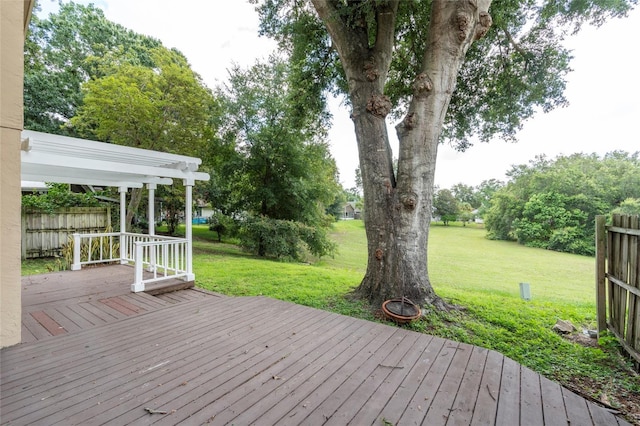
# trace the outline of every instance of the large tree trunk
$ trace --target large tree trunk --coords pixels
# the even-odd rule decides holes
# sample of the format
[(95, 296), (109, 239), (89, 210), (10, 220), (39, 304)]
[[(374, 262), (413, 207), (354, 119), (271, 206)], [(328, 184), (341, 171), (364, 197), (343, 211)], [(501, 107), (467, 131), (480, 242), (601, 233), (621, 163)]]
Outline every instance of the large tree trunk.
[(446, 306), (435, 293), (430, 282), (427, 267), (427, 244), (431, 217), (435, 167), (438, 143), (446, 112), (453, 92), (458, 71), (472, 42), (486, 33), (491, 21), (487, 12), (490, 0), (466, 1), (433, 0), (430, 25), (421, 71), (414, 81), (412, 100), (406, 118), (396, 127), (400, 144), (397, 179), (394, 174), (385, 118), (391, 106), (383, 91), (392, 53), (397, 2), (391, 1), (379, 7), (376, 19), (377, 32), (375, 45), (370, 48), (364, 31), (349, 26), (336, 18), (330, 2), (323, 0), (313, 0), (314, 6), (327, 28), (337, 49), (349, 83), (349, 94), (353, 109), (352, 115), (358, 144), (365, 203), (364, 216), (368, 245), (368, 261), (366, 274), (357, 291), (373, 303), (378, 304), (388, 298), (404, 296), (422, 305), (429, 304), (440, 308)]

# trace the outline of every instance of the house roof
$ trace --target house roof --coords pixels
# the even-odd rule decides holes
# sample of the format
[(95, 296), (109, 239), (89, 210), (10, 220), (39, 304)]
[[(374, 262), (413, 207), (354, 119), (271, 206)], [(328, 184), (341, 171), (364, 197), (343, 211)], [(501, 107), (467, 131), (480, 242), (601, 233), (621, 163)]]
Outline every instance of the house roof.
[(141, 187), (146, 183), (171, 184), (174, 178), (192, 182), (196, 180), (209, 180), (209, 174), (197, 171), (202, 161), (198, 158), (142, 149), (33, 131), (25, 130), (22, 134), (21, 157), (21, 180), (32, 181), (124, 187)]

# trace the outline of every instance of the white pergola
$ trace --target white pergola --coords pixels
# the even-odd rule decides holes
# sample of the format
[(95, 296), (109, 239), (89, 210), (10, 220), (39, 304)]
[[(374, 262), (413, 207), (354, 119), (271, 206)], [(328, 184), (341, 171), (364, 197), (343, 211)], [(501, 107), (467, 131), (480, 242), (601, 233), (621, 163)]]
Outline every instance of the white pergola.
[[(120, 237), (120, 252), (118, 258), (100, 255), (101, 259), (91, 259), (80, 261), (80, 243), (104, 237), (108, 234), (76, 234), (74, 248), (78, 253), (78, 258), (73, 261), (72, 269), (79, 269), (82, 264), (119, 260), (123, 263), (135, 262), (136, 276), (132, 291), (143, 291), (142, 267), (143, 263), (155, 274), (160, 267), (165, 276), (153, 280), (173, 277), (178, 275), (191, 282), (195, 277), (192, 268), (192, 188), (196, 180), (208, 181), (209, 174), (197, 171), (201, 162), (200, 158), (172, 154), (26, 130), (22, 132), (21, 157), (21, 181), (31, 181), (65, 183), (120, 188), (120, 218), (126, 217), (126, 195), (129, 188), (147, 187), (149, 194), (149, 233), (145, 234), (127, 234), (125, 221), (121, 219), (120, 232), (109, 235)], [(154, 221), (154, 198), (157, 185), (171, 185), (174, 179), (181, 179), (185, 187), (185, 221), (186, 231), (184, 240), (155, 236)], [(180, 256), (177, 241), (184, 243), (184, 260)], [(175, 261), (181, 265), (170, 265), (164, 261)]]

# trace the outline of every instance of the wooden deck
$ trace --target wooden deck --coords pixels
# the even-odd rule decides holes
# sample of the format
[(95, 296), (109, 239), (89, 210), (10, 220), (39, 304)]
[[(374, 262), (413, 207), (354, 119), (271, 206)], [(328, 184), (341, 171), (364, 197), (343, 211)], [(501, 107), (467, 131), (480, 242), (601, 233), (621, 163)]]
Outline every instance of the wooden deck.
[[(124, 318), (159, 309), (171, 304), (207, 297), (214, 294), (197, 289), (163, 294), (155, 297), (145, 293), (131, 293), (130, 288), (134, 272), (133, 268), (125, 265), (113, 265), (102, 267), (84, 269), (80, 271), (66, 271), (47, 274), (23, 277), (22, 282), (22, 342), (24, 343), (70, 333), (119, 320)], [(157, 290), (157, 285), (152, 287), (152, 291)]]
[[(229, 298), (189, 289), (159, 297), (104, 290), (116, 273), (108, 273), (97, 296), (69, 297), (65, 303), (49, 297), (53, 304), (49, 307), (42, 293), (28, 309), (30, 313), (43, 312), (66, 330), (62, 333), (1, 350), (0, 421), (3, 425), (196, 424), (267, 425), (271, 424), (386, 425), (628, 425), (623, 420), (498, 353), (469, 345), (262, 297)], [(75, 312), (75, 299), (86, 312), (111, 310), (116, 319), (73, 328), (66, 322), (72, 315), (62, 305)], [(60, 289), (59, 294), (71, 295), (73, 291)], [(123, 307), (135, 312), (128, 315), (120, 311)], [(140, 308), (137, 312), (121, 300)]]

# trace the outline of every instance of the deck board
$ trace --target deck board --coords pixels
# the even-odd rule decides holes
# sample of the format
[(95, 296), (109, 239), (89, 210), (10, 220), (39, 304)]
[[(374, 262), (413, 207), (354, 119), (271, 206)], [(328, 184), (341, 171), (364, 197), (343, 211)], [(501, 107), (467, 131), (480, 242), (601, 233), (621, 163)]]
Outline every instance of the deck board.
[[(23, 425), (147, 424), (170, 425), (176, 424), (339, 425), (393, 424), (456, 425), (629, 425), (623, 419), (496, 352), (384, 324), (365, 321), (263, 297), (228, 298), (196, 289), (182, 290), (164, 297), (130, 293), (125, 272), (117, 290), (100, 285), (77, 286), (68, 274), (29, 279), (23, 325), (25, 343), (0, 350), (0, 408), (2, 424)], [(67, 326), (66, 333), (53, 337), (35, 318), (52, 320), (51, 327)], [(149, 414), (144, 407), (168, 412), (164, 414)], [(99, 294), (82, 293), (100, 287)], [(99, 277), (86, 280), (99, 284)]]
[(473, 347), (471, 356), (464, 372), (464, 376), (461, 383), (460, 388), (457, 393), (451, 410), (451, 414), (447, 420), (447, 425), (470, 425), (481, 385), (482, 376), (489, 351), (486, 349), (478, 347)]
[[(540, 380), (540, 376), (528, 368), (521, 368), (521, 394), (520, 415), (520, 419), (526, 419), (531, 426), (542, 426), (545, 424), (544, 417), (544, 413), (541, 408), (543, 400)], [(563, 399), (561, 395), (559, 399)]]
[(432, 360), (432, 365), (428, 365), (428, 372), (423, 379), (413, 397), (405, 408), (402, 416), (397, 423), (399, 425), (417, 425), (421, 424), (435, 397), (438, 389), (453, 358), (459, 343), (446, 340)]
[(496, 423), (505, 425), (514, 424), (520, 424), (520, 406), (521, 402), (520, 395), (520, 365), (505, 356), (503, 364), (502, 377), (498, 399), (498, 410), (496, 414)]
[(494, 423), (497, 411), (497, 401), (499, 397), (500, 391), (502, 370), (505, 357), (494, 351), (489, 351), (485, 363), (477, 398), (473, 412), (473, 416), (471, 420), (471, 425), (476, 426), (480, 426)]
[[(80, 271), (65, 271), (33, 276), (22, 277), (22, 291), (24, 342), (48, 338), (69, 332), (74, 332), (109, 322), (120, 320), (132, 315), (137, 315), (145, 311), (160, 309), (168, 305), (210, 297), (222, 297), (214, 293), (192, 289), (176, 291), (173, 295), (162, 298), (143, 293), (130, 293), (130, 287), (133, 276), (133, 269), (125, 265), (113, 265), (102, 267), (84, 269)], [(33, 315), (41, 320), (36, 320)]]

